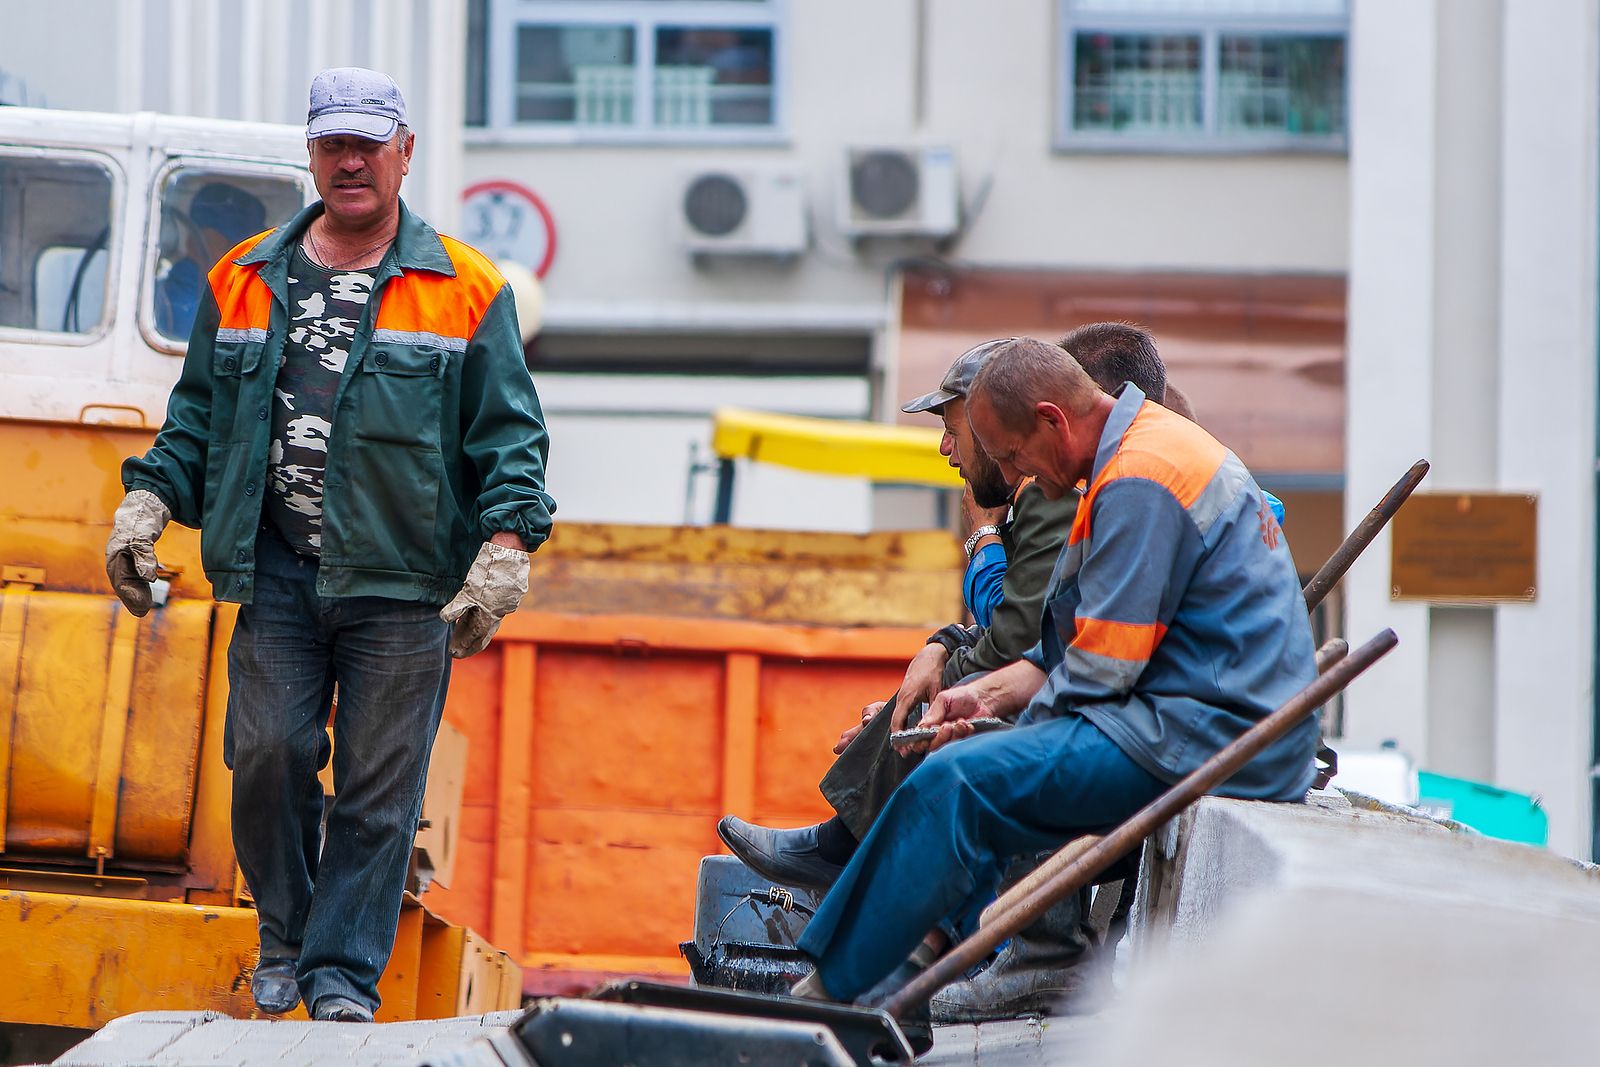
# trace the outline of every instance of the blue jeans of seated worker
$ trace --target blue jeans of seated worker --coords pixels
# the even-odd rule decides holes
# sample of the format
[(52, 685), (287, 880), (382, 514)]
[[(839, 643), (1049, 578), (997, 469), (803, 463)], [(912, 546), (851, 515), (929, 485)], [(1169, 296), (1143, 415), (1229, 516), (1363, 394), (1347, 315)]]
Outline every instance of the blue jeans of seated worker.
[(836, 999), (851, 1001), (873, 987), (909, 956), (926, 934), (944, 920), (961, 925), (992, 896), (1009, 857), (1056, 847), (1075, 837), (1124, 820), (1167, 787), (1137, 764), (1086, 718), (1070, 715), (1001, 732), (979, 735), (955, 742), (931, 754), (899, 787), (805, 929), (798, 946), (816, 961), (821, 985)]
[[(274, 531), (264, 530), (258, 539), (254, 603), (241, 607), (229, 651), (229, 696), (224, 749), (232, 779), (232, 829), (238, 861), (257, 906), (262, 959), (297, 959), (297, 977), (308, 1011), (323, 997), (336, 993), (376, 1009), (377, 983), (392, 950), (431, 748), (439, 724), (450, 671), (449, 626), (438, 618), (438, 606), (376, 597), (320, 598), (315, 591), (316, 561), (297, 554)], [(326, 727), (336, 684), (338, 693), (332, 758), (335, 794), (322, 840), (323, 792), (316, 775), (327, 759)]]

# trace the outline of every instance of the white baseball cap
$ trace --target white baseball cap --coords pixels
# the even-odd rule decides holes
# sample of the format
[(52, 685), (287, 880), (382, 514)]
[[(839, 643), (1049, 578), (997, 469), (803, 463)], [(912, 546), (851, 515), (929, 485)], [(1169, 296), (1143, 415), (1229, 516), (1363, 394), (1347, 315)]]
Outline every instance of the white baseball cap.
[(386, 74), (360, 67), (342, 67), (323, 70), (314, 77), (310, 89), (306, 135), (309, 140), (336, 135), (351, 135), (378, 141), (388, 141), (407, 119), (404, 99), (395, 81)]

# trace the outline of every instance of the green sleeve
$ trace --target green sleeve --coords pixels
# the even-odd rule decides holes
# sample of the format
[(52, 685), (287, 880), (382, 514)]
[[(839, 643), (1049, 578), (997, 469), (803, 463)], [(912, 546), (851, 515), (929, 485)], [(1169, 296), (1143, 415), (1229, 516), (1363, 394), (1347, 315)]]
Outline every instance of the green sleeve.
[(466, 461), (477, 473), (479, 485), (478, 504), (480, 532), (486, 540), (495, 532), (506, 531), (519, 535), (530, 552), (549, 537), (556, 502), (544, 491), (548, 441), (540, 404), (524, 359), (510, 286), (501, 288), (468, 344), (461, 380), (461, 435)]
[(948, 660), (942, 676), (945, 685), (952, 684), (975, 672), (996, 670), (1014, 662), (1039, 641), (1042, 608), (1055, 562), (1068, 536), (1076, 512), (1078, 497), (1075, 492), (1051, 502), (1034, 483), (1020, 490), (1013, 511), (1008, 548), (1008, 563), (1003, 582), (1004, 600), (994, 611), (991, 625), (971, 647), (957, 649)]
[(121, 474), (124, 490), (144, 489), (153, 493), (169, 507), (175, 520), (183, 525), (199, 529), (204, 511), (205, 476), (210, 433), (212, 394), (213, 345), (221, 314), (209, 285), (204, 287), (180, 377), (169, 397), (166, 419), (150, 449), (141, 457), (130, 457), (122, 463)]

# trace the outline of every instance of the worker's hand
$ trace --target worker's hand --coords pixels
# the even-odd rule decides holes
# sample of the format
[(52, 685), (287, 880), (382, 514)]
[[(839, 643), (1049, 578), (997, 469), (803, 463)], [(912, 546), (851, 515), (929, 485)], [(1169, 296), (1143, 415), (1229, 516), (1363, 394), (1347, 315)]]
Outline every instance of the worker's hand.
[(527, 552), (491, 541), (482, 545), (459, 592), (440, 612), (440, 619), (455, 625), (450, 639), (450, 654), (456, 658), (466, 658), (482, 650), (497, 631), (504, 616), (516, 610), (529, 587), (530, 557)]
[(879, 701), (866, 705), (862, 710), (859, 723), (848, 728), (842, 732), (838, 741), (833, 749), (834, 754), (842, 754), (849, 745), (882, 709), (887, 701)]
[(933, 642), (923, 646), (909, 664), (898, 692), (891, 728), (892, 732), (905, 729), (912, 710), (932, 700), (941, 691), (943, 670), (949, 658), (949, 652), (941, 643)]
[(113, 590), (128, 611), (138, 618), (147, 614), (153, 603), (151, 583), (156, 579), (158, 564), (153, 545), (171, 518), (171, 511), (157, 495), (145, 490), (129, 491), (115, 512), (112, 532), (106, 546), (107, 575)]
[(896, 750), (903, 756), (920, 751), (932, 751), (950, 742), (970, 735), (975, 732), (968, 719), (995, 715), (996, 711), (985, 690), (984, 679), (979, 680), (944, 690), (931, 702), (918, 725), (924, 727), (938, 727), (940, 732), (931, 739), (896, 746)]
[(970, 484), (965, 487), (961, 502), (964, 532), (968, 537), (975, 530), (984, 525), (998, 525), (1006, 521), (1010, 510), (1009, 505), (1003, 505), (997, 508), (987, 509), (976, 504)]

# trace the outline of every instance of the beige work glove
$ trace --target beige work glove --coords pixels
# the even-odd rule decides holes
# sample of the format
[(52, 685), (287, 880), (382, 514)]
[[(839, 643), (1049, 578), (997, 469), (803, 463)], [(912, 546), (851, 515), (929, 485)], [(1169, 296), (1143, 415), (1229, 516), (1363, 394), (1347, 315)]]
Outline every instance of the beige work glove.
[(459, 592), (440, 612), (440, 618), (455, 625), (450, 640), (450, 654), (456, 658), (466, 658), (482, 650), (497, 631), (504, 616), (515, 610), (528, 590), (530, 567), (530, 553), (486, 542), (480, 549)]
[(129, 491), (115, 513), (112, 533), (106, 545), (106, 565), (111, 587), (128, 611), (138, 618), (147, 614), (153, 603), (151, 583), (156, 579), (158, 564), (153, 546), (171, 517), (171, 512), (158, 496), (146, 490)]

